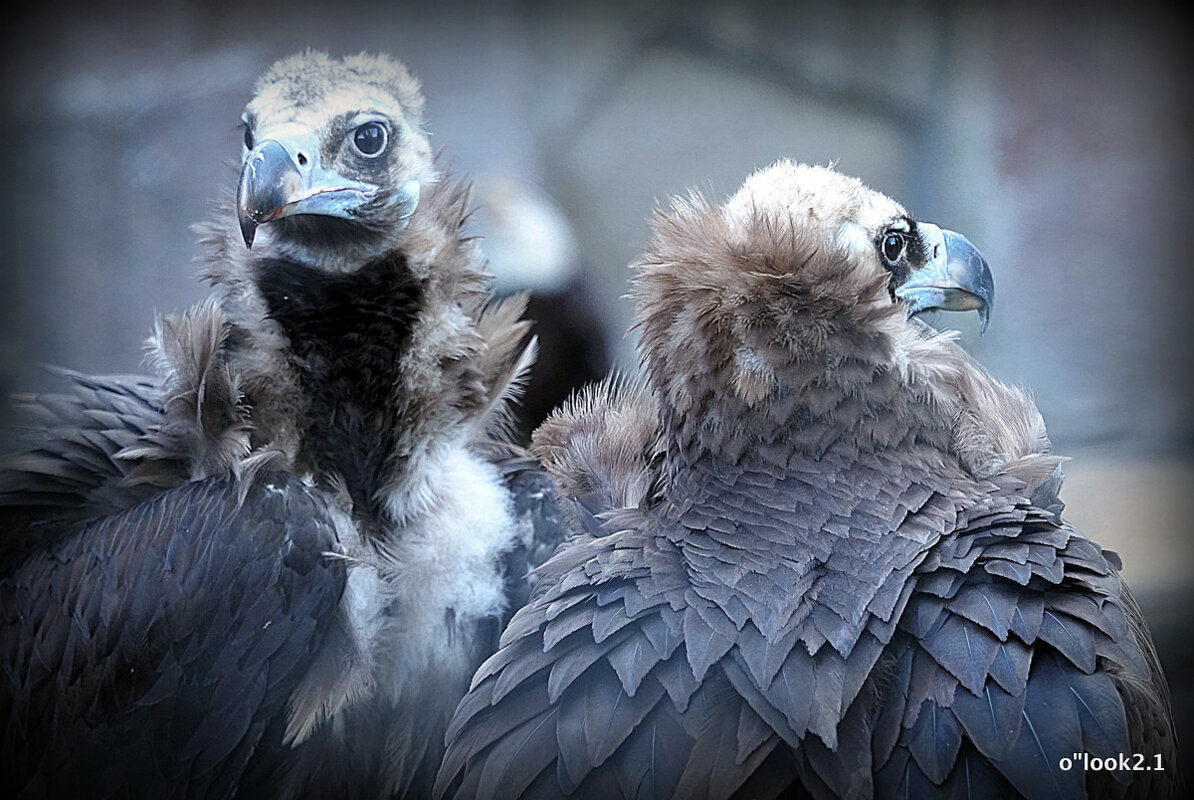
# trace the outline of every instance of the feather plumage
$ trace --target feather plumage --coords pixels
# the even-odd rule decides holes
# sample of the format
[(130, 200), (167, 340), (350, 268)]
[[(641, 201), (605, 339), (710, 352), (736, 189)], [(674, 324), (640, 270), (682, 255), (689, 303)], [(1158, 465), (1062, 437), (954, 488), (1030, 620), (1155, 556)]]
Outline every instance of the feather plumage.
[[(1059, 770), (1058, 757), (1081, 750), (1150, 747), (1175, 763), (1167, 694), (1134, 603), (1116, 574), (1117, 565), (1059, 518), (1058, 469), (1039, 414), (1025, 392), (999, 384), (952, 341), (908, 316), (904, 290), (942, 254), (925, 244), (943, 233), (858, 182), (829, 170), (782, 163), (757, 173), (721, 208), (691, 194), (655, 216), (653, 245), (637, 265), (635, 293), (646, 386), (605, 384), (561, 411), (534, 439), (562, 493), (602, 524), (598, 535), (578, 516), (574, 538), (539, 570), (541, 587), (472, 689), (492, 701), (483, 708), (466, 696), (452, 727), (436, 794), (462, 798), (508, 745), (471, 736), (519, 693), (545, 700), (542, 720), (555, 713), (554, 751), (535, 755), (536, 791), (585, 797), (615, 777), (618, 797), (652, 796), (981, 797), (1120, 796), (1178, 792), (1171, 773), (1107, 777)], [(593, 747), (593, 724), (612, 712), (638, 723)], [(889, 235), (906, 245), (894, 262), (878, 246)], [(602, 717), (585, 700), (589, 686), (601, 693)]]
[[(198, 796), (420, 796), (428, 792), (443, 753), (442, 733), (475, 668), (496, 648), (499, 629), (535, 590), (532, 569), (548, 557), (566, 530), (550, 481), (524, 453), (501, 440), (501, 420), (536, 352), (519, 298), (491, 303), (483, 254), (467, 230), (469, 187), (438, 168), (427, 143), (419, 85), (403, 66), (385, 56), (332, 57), (311, 51), (281, 60), (263, 75), (245, 112), (246, 148), (237, 195), (200, 232), (206, 252), (204, 274), (218, 292), (193, 310), (157, 321), (149, 348), (156, 379), (94, 378), (73, 374), (71, 394), (32, 400), (41, 433), (37, 448), (8, 460), (0, 480), (4, 592), (14, 601), (2, 632), (8, 689), (2, 755), (27, 764), (4, 784), (31, 797), (81, 785), (96, 771), (95, 792)], [(121, 673), (132, 658), (136, 678)]]

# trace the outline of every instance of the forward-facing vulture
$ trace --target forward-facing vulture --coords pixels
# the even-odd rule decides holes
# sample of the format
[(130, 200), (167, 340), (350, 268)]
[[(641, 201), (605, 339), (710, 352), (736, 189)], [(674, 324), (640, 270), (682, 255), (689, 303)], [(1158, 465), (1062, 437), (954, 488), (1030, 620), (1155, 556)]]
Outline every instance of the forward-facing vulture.
[(2, 795), (25, 797), (426, 797), (442, 754), (445, 727), (478, 664), (496, 649), (501, 626), (528, 595), (527, 569), (545, 558), (559, 533), (548, 479), (489, 436), (534, 352), (519, 302), (490, 303), (480, 250), (464, 229), (468, 190), (437, 170), (423, 129), (423, 96), (403, 65), (365, 54), (338, 60), (312, 52), (281, 60), (265, 73), (244, 113), (244, 154), (236, 200), (203, 230), (214, 297), (183, 315), (160, 321), (149, 344), (157, 378), (71, 376), (71, 391), (30, 401), (39, 425), (35, 448), (7, 459), (0, 486)]
[(636, 300), (645, 383), (610, 382), (582, 396), (538, 430), (535, 443), (587, 538), (574, 539), (541, 568), (534, 599), (514, 616), (498, 652), (480, 668), (452, 723), (437, 794), (457, 798), (855, 798), (1162, 797), (1176, 793), (1174, 736), (1165, 684), (1138, 608), (1118, 575), (1119, 560), (1078, 533), (1050, 509), (1058, 477), (1040, 416), (1024, 392), (999, 384), (952, 341), (910, 316), (930, 308), (989, 309), (993, 290), (987, 264), (965, 238), (913, 218), (900, 205), (833, 170), (783, 162), (755, 174), (721, 207), (691, 195), (655, 217), (652, 248), (637, 265)]

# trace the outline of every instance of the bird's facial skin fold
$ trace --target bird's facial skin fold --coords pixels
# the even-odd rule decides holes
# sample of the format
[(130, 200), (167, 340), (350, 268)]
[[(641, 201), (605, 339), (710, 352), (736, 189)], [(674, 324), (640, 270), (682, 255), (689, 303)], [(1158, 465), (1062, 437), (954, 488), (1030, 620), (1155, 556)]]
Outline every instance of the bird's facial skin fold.
[[(393, 138), (388, 120), (363, 117), (348, 121), (347, 132), (342, 136), (335, 163), (359, 164), (359, 174), (351, 177), (349, 170), (324, 164), (325, 148), (319, 133), (299, 124), (283, 124), (257, 134), (246, 119), (245, 151), (237, 196), (238, 217), (244, 242), (251, 248), (258, 226), (281, 218), (298, 215), (313, 215), (352, 221), (366, 221), (371, 203), (379, 199), (379, 184), (363, 179), (370, 170), (384, 168), (386, 155)], [(420, 188), (419, 180), (408, 180), (391, 197), (381, 198), (382, 203), (399, 208), (401, 218), (408, 218), (417, 205)]]
[(993, 276), (986, 261), (979, 252), (964, 236), (921, 221), (908, 230), (890, 229), (882, 233), (877, 244), (880, 258), (893, 274), (893, 280), (899, 281), (893, 293), (905, 303), (911, 315), (931, 310), (965, 311), (977, 309), (981, 322), (980, 332), (985, 332), (994, 300)]

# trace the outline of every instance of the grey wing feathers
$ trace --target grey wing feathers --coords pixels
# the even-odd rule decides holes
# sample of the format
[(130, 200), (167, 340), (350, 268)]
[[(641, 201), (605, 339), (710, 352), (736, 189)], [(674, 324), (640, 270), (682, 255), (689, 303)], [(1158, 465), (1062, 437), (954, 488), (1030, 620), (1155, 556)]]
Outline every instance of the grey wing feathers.
[[(1160, 753), (1164, 764), (1176, 766), (1176, 752), (1164, 688), (1146, 637), (1136, 634), (1136, 612), (1108, 558), (1093, 544), (1034, 508), (1021, 507), (972, 516), (963, 531), (945, 539), (904, 583), (905, 610), (889, 624), (874, 616), (845, 660), (827, 646), (815, 657), (791, 641), (767, 642), (748, 621), (740, 630), (694, 598), (660, 542), (629, 530), (567, 547), (543, 568), (546, 586), (511, 622), (500, 651), (481, 667), (448, 732), (449, 749), (436, 787), (440, 797), (687, 797), (776, 796), (784, 792), (821, 798), (867, 795), (882, 797), (996, 797), (1177, 796), (1175, 773), (1093, 773), (1060, 769), (1060, 759), (1081, 751), (1100, 758), (1131, 752)], [(834, 696), (846, 699), (828, 745), (814, 723)]]
[(39, 543), (45, 543), (65, 527), (126, 509), (150, 497), (157, 489), (122, 484), (134, 464), (119, 457), (121, 451), (138, 443), (161, 422), (162, 412), (156, 401), (157, 385), (153, 380), (131, 376), (90, 376), (63, 370), (62, 374), (72, 382), (68, 393), (25, 398), (24, 406), (38, 430), (30, 450), (0, 460), (0, 561), (9, 566)]
[(1049, 514), (1056, 520), (1060, 519), (1065, 507), (1060, 497), (1064, 474), (1060, 464), (1050, 473), (1048, 477), (1033, 489), (1030, 498), (1033, 505)]
[[(449, 746), (436, 788), (437, 796), (462, 798), (605, 797), (694, 797), (699, 787), (710, 787), (709, 796), (727, 796), (749, 782), (764, 785), (754, 774), (779, 741), (720, 672), (703, 681), (696, 680), (685, 645), (685, 615), (671, 608), (682, 581), (656, 570), (654, 585), (646, 592), (634, 579), (646, 576), (647, 551), (659, 545), (626, 531), (572, 547), (544, 566), (551, 586), (516, 615), (503, 638), (503, 648), (481, 667), (447, 734)], [(600, 587), (590, 584), (585, 573), (602, 572)]]
[(508, 608), (511, 614), (529, 602), (538, 579), (534, 570), (548, 560), (555, 551), (571, 534), (569, 523), (561, 508), (554, 484), (535, 462), (527, 458), (513, 457), (499, 463), (513, 506), (512, 510), (518, 531), (517, 544), (504, 555), (504, 570), (506, 578)]
[(152, 379), (129, 376), (92, 376), (61, 370), (70, 383), (68, 392), (27, 398), (25, 405), (37, 430), (30, 450), (6, 457), (0, 464), (0, 562), (9, 567), (69, 526), (131, 508), (161, 490), (203, 477), (228, 473), (245, 474), (271, 463), (273, 452), (268, 448), (250, 457), (247, 410), (241, 406), (238, 379), (228, 365), (231, 325), (215, 301), (210, 299), (183, 313), (158, 320), (150, 343), (151, 359), (162, 378)]
[[(945, 797), (1002, 796), (1049, 797), (1177, 797), (1174, 772), (1087, 771), (1080, 767), (1064, 769), (1061, 759), (1084, 753), (1097, 758), (1117, 758), (1122, 753), (1162, 754), (1164, 763), (1176, 764), (1176, 750), (1166, 694), (1146, 636), (1141, 637), (1129, 620), (1138, 613), (1107, 556), (1095, 545), (1033, 508), (1021, 523), (993, 518), (955, 538), (937, 568), (944, 575), (956, 570), (961, 580), (919, 580), (887, 657), (886, 669), (893, 675), (875, 730), (876, 794), (912, 798), (929, 792)], [(967, 550), (979, 549), (973, 568), (966, 568)]]
[(286, 715), (288, 702), (335, 615), (346, 581), (344, 562), (325, 556), (338, 545), (323, 503), (293, 476), (269, 472), (243, 488), (233, 480), (213, 478), (164, 492), (141, 505), (64, 533), (53, 545), (31, 556), (0, 582), (4, 618), (0, 636), (4, 689), (0, 698), (4, 795), (28, 797), (228, 797), (256, 748), (281, 745), (260, 740), (270, 721)]

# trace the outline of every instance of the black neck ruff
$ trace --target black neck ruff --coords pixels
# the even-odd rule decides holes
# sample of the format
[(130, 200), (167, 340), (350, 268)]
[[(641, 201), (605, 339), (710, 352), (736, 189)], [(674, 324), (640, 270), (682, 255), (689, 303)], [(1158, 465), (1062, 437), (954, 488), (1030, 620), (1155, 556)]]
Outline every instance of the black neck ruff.
[(302, 455), (320, 475), (338, 474), (344, 481), (357, 509), (376, 518), (380, 512), (376, 495), (388, 471), (386, 462), (394, 444), (396, 419), (394, 389), (400, 361), (420, 309), (422, 290), (399, 253), (368, 264), (350, 274), (335, 274), (283, 259), (262, 259), (256, 263), (257, 284), (273, 319), (279, 323), (290, 340), (291, 359), (300, 376), (305, 400)]

